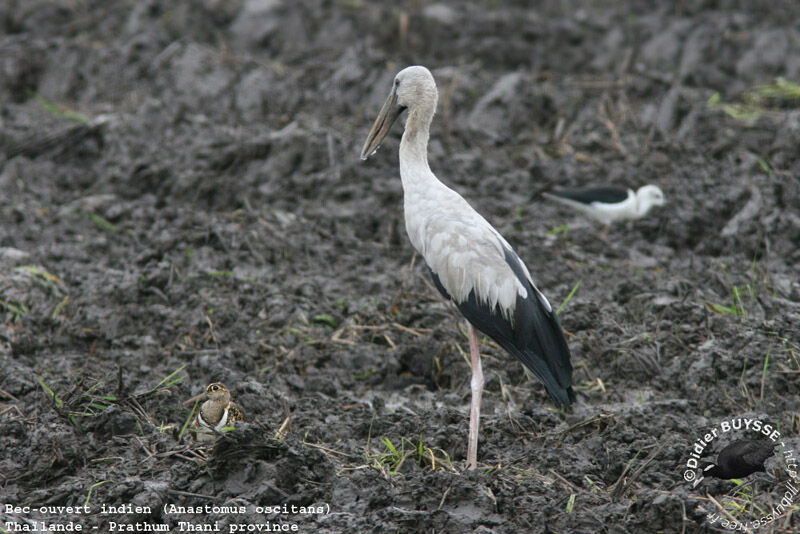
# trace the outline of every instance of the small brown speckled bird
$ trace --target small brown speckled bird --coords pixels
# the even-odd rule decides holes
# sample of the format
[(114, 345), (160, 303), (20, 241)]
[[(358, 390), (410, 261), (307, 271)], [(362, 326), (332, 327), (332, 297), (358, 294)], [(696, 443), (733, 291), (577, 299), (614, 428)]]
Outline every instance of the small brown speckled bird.
[(194, 423), (195, 436), (196, 440), (202, 442), (213, 441), (224, 427), (235, 427), (235, 421), (245, 421), (245, 416), (241, 407), (231, 400), (231, 395), (228, 389), (221, 383), (216, 382), (208, 385), (206, 391), (207, 400), (201, 405)]

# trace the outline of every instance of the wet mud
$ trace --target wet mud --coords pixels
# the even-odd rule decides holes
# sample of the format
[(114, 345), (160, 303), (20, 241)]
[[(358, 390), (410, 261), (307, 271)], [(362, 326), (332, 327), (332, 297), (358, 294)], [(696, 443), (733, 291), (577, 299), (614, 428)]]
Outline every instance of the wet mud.
[[(0, 497), (2, 524), (72, 523), (109, 532), (111, 523), (165, 525), (175, 533), (193, 525), (296, 525), (301, 532), (723, 532), (722, 519), (757, 520), (780, 503), (800, 446), (800, 281), (800, 98), (790, 90), (800, 79), (800, 6), (795, 2), (542, 2), (532, 9), (523, 2), (201, 1), (8, 0), (0, 5)], [(568, 412), (556, 410), (537, 381), (526, 379), (518, 363), (486, 339), (482, 344), (486, 377), (478, 471), (465, 471), (469, 392), (466, 328), (456, 309), (441, 300), (405, 236), (397, 159), (398, 125), (375, 157), (363, 164), (358, 152), (397, 71), (412, 63), (431, 68), (441, 95), (428, 156), (435, 174), (466, 197), (513, 244), (560, 315), (573, 356), (578, 404)], [(763, 472), (743, 484), (707, 479), (694, 489), (683, 477), (693, 444), (713, 427), (739, 416), (778, 428), (782, 444)], [(614, 225), (603, 242), (600, 226), (541, 197), (551, 189), (608, 184), (635, 188), (650, 182), (663, 188), (668, 204), (639, 221)], [(184, 403), (216, 380), (227, 385), (250, 419), (206, 449), (191, 441), (185, 428), (194, 407)], [(797, 532), (800, 524), (799, 499), (759, 527), (760, 532)], [(754, 432), (733, 430), (709, 445), (707, 453)], [(102, 506), (123, 506), (125, 513), (102, 513)]]

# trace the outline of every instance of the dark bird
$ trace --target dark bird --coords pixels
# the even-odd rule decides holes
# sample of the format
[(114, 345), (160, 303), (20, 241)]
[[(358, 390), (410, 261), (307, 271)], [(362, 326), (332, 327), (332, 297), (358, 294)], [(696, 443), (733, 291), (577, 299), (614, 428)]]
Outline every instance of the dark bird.
[(404, 69), (396, 75), (391, 91), (366, 139), (361, 155), (363, 160), (374, 154), (400, 114), (407, 109), (408, 115), (399, 150), (400, 175), (404, 192), (404, 211), (406, 227), (411, 243), (425, 260), (435, 285), (445, 298), (453, 301), (469, 322), (469, 341), (472, 373), (471, 386), (472, 395), (467, 459), (470, 470), (477, 466), (477, 447), (481, 397), (484, 383), (476, 329), (484, 333), (517, 358), (539, 378), (550, 396), (558, 405), (569, 406), (574, 400), (571, 357), (558, 317), (548, 301), (536, 287), (526, 266), (505, 239), (457, 193), (438, 180), (429, 167), (427, 153), (430, 125), (436, 109), (438, 93), (434, 79), (427, 67), (413, 66)]
[(709, 476), (722, 479), (742, 478), (758, 471), (765, 472), (764, 464), (766, 460), (774, 454), (775, 443), (771, 441), (750, 439), (742, 439), (731, 443), (721, 450), (716, 463), (710, 462), (703, 462), (703, 474)]
[(661, 189), (654, 185), (645, 185), (636, 191), (615, 187), (600, 187), (555, 191), (542, 194), (547, 198), (555, 201), (584, 213), (598, 221), (604, 225), (604, 240), (609, 224), (619, 221), (643, 218), (654, 206), (662, 206), (665, 202), (665, 198)]

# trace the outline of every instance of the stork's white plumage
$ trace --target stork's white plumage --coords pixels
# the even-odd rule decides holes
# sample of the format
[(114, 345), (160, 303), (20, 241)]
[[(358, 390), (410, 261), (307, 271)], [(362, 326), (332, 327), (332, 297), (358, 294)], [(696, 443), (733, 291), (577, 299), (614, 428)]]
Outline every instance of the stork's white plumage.
[(543, 383), (548, 393), (558, 404), (567, 406), (575, 400), (569, 351), (558, 318), (548, 301), (535, 286), (527, 268), (505, 239), (457, 193), (438, 180), (429, 167), (427, 153), (430, 125), (435, 112), (438, 94), (435, 82), (429, 70), (421, 66), (411, 66), (399, 72), (395, 78), (392, 90), (366, 140), (361, 156), (365, 160), (376, 151), (399, 115), (405, 110), (409, 112), (399, 150), (400, 172), (404, 193), (404, 208), (406, 227), (411, 243), (426, 261), (435, 284), (443, 295), (454, 302), (470, 323), (470, 347), (472, 371), (472, 396), (468, 453), (469, 468), (477, 467), (477, 437), (483, 381), (476, 328), (490, 337), (509, 352), (519, 358)]

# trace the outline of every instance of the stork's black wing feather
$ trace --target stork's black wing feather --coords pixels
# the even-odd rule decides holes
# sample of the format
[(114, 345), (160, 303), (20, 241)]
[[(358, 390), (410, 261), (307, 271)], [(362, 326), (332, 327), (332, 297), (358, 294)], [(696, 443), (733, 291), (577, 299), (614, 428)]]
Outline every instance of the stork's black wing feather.
[(626, 189), (615, 187), (595, 187), (591, 188), (585, 188), (568, 190), (552, 191), (549, 194), (579, 202), (585, 204), (591, 204), (592, 202), (613, 203), (619, 203), (625, 201), (628, 197), (628, 193)]
[[(491, 338), (511, 354), (515, 356), (541, 380), (551, 398), (557, 403), (567, 407), (575, 401), (575, 394), (572, 385), (572, 367), (570, 353), (560, 323), (556, 314), (533, 287), (522, 269), (521, 262), (514, 252), (504, 248), (507, 262), (527, 291), (525, 299), (518, 295), (512, 320), (507, 319), (497, 304), (493, 309), (476, 297), (474, 290), (470, 292), (467, 299), (462, 302), (454, 302), (465, 317), (479, 330)], [(445, 298), (453, 300), (441, 283), (438, 276), (431, 269), (431, 274), (435, 285)]]

